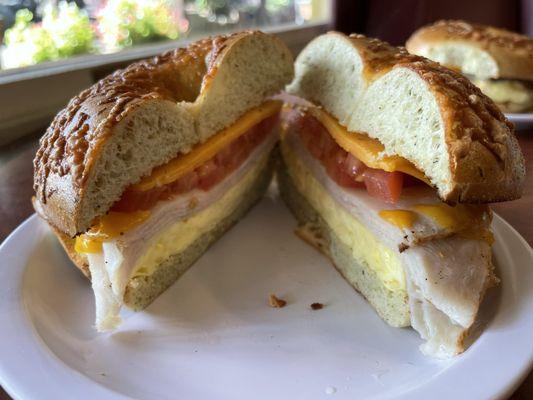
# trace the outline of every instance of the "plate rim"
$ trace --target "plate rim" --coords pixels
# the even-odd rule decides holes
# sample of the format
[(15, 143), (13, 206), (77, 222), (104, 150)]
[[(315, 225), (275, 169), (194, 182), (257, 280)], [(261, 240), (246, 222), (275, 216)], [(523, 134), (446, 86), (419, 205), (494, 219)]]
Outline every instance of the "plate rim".
[[(126, 399), (130, 397), (99, 384), (88, 377), (68, 366), (49, 349), (35, 330), (32, 322), (29, 318), (22, 296), (22, 290), (25, 271), (25, 260), (30, 257), (30, 250), (24, 253), (27, 257), (20, 257), (18, 268), (5, 267), (9, 262), (9, 253), (5, 252), (12, 246), (21, 246), (15, 242), (21, 234), (29, 237), (43, 235), (43, 229), (50, 229), (39, 220), (38, 216), (34, 213), (25, 220), (14, 230), (10, 233), (0, 245), (0, 255), (5, 257), (0, 257), (0, 278), (6, 275), (17, 281), (11, 282), (12, 290), (5, 291), (6, 283), (4, 279), (0, 279), (0, 320), (7, 319), (13, 319), (20, 324), (17, 328), (26, 328), (18, 334), (16, 342), (22, 343), (24, 348), (34, 352), (30, 356), (36, 358), (41, 362), (54, 367), (54, 373), (59, 373), (62, 377), (72, 379), (62, 383), (77, 391), (83, 389), (83, 393), (99, 399)], [(7, 393), (15, 399), (37, 399), (50, 394), (57, 396), (57, 384), (55, 388), (40, 383), (39, 387), (28, 385), (27, 374), (21, 379), (13, 367), (13, 355), (6, 357), (7, 340), (0, 341), (0, 384)], [(533, 368), (533, 342), (512, 377), (499, 383), (499, 390), (490, 395), (494, 398), (501, 399), (510, 396), (526, 378)], [(505, 242), (516, 242), (525, 252), (529, 253), (529, 259), (533, 261), (533, 249), (525, 239), (504, 219), (495, 213), (493, 223), (496, 229), (506, 231), (512, 234), (505, 238)], [(18, 307), (14, 307), (10, 310), (6, 310), (6, 301), (17, 297)], [(423, 394), (429, 385), (424, 385), (421, 389)], [(455, 368), (448, 368), (443, 373), (449, 372)], [(419, 390), (415, 389), (414, 395), (418, 394)], [(53, 391), (46, 393), (46, 388)], [(27, 373), (28, 369), (26, 365), (24, 369)], [(404, 398), (405, 393), (399, 396)], [(434, 382), (442, 381), (442, 378)]]
[(526, 131), (533, 127), (533, 113), (504, 113), (505, 118), (514, 124), (516, 131)]
[(504, 113), (505, 117), (509, 119), (518, 119), (528, 121), (533, 121), (533, 113)]
[[(20, 270), (10, 271), (18, 280), (13, 290), (18, 298), (19, 308), (12, 311), (11, 315), (25, 330), (19, 333), (24, 339), (24, 350), (28, 345), (30, 350), (38, 350), (33, 356), (38, 357), (40, 361), (56, 368), (55, 372), (72, 379), (82, 384), (78, 389), (83, 389), (84, 394), (103, 400), (112, 399), (129, 399), (131, 398), (109, 388), (97, 384), (89, 378), (69, 367), (48, 348), (36, 331), (26, 309), (22, 296), (22, 289), (25, 272), (24, 267)], [(38, 389), (25, 385), (25, 379), (21, 379), (13, 368), (13, 364), (7, 362), (4, 340), (0, 342), (0, 385), (12, 398), (18, 400), (53, 398), (57, 399), (64, 398), (64, 393), (58, 392), (58, 386), (42, 385), (43, 379), (37, 379), (40, 384)], [(11, 232), (0, 245), (0, 255), (2, 255), (15, 239), (19, 235), (34, 224), (38, 226), (29, 234), (35, 234), (44, 227), (49, 230), (47, 226), (41, 223), (37, 214), (33, 213)], [(3, 313), (5, 309), (6, 297), (15, 297), (14, 294), (0, 290), (0, 322), (6, 317)], [(0, 277), (3, 277), (6, 263), (2, 257), (0, 264)], [(33, 373), (33, 368), (25, 368), (26, 372)], [(4, 282), (0, 282), (0, 288), (4, 289)], [(45, 355), (39, 355), (44, 350)], [(50, 391), (45, 391), (47, 386)], [(65, 385), (71, 384), (67, 381)]]

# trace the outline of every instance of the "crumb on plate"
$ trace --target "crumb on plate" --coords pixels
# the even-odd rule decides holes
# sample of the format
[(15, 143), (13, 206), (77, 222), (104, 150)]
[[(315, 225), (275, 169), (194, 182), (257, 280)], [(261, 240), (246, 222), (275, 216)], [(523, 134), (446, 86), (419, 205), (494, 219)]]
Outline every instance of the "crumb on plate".
[(285, 306), (287, 302), (284, 300), (280, 299), (273, 294), (270, 294), (269, 297), (269, 305), (274, 308), (281, 308)]

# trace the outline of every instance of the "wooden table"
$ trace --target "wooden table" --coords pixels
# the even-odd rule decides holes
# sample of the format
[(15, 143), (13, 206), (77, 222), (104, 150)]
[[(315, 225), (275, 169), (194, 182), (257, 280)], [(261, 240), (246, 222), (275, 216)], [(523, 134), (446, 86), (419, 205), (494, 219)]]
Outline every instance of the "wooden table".
[[(32, 182), (32, 160), (37, 147), (38, 134), (26, 137), (0, 149), (0, 242), (4, 239), (11, 231), (33, 212), (29, 199), (33, 195)], [(494, 205), (493, 209), (517, 229), (530, 245), (533, 245), (533, 173), (529, 173), (527, 180), (526, 189), (523, 197), (516, 201)], [(533, 171), (533, 130), (518, 133), (520, 143), (526, 159), (527, 171)], [(531, 373), (511, 398), (512, 400), (533, 399), (533, 373)], [(0, 400), (11, 399), (0, 387)], [(473, 384), (482, 384), (480, 381)]]

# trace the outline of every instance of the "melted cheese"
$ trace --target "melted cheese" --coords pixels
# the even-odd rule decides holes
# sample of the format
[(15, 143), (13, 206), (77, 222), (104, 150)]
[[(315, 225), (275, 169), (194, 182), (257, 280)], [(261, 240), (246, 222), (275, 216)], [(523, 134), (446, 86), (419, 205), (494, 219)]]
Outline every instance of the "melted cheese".
[(407, 209), (383, 210), (379, 212), (379, 216), (391, 224), (401, 229), (409, 229), (413, 226), (420, 214), (434, 221), (440, 228), (444, 229), (449, 233), (456, 233), (461, 237), (469, 239), (483, 240), (490, 244), (494, 242), (493, 234), (483, 223), (483, 218), (490, 218), (490, 212), (486, 206), (466, 205), (460, 204), (453, 206), (443, 203), (438, 203), (434, 204), (417, 204), (412, 206)]
[(420, 204), (414, 205), (408, 209), (383, 210), (378, 213), (380, 217), (390, 223), (402, 229), (407, 228), (411, 228), (416, 220), (419, 213), (433, 220), (440, 227), (449, 231), (456, 232), (463, 230), (466, 226), (476, 224), (480, 217), (480, 213), (482, 210), (473, 206), (461, 205), (451, 206), (444, 203), (436, 203), (434, 204)]
[(406, 290), (405, 276), (398, 252), (386, 246), (358, 220), (341, 206), (329, 195), (327, 191), (309, 171), (288, 146), (282, 144), (284, 159), (297, 188), (305, 197), (322, 217), (340, 241), (350, 248), (353, 258), (374, 271), (389, 290)]
[(102, 243), (107, 240), (117, 237), (129, 230), (134, 228), (146, 220), (150, 216), (150, 211), (138, 211), (129, 213), (115, 212), (110, 212), (104, 216), (100, 217), (87, 233), (77, 236), (75, 243), (75, 251), (79, 253), (98, 253), (102, 251)]
[(417, 218), (417, 214), (413, 211), (400, 209), (394, 210), (383, 210), (379, 212), (379, 216), (383, 219), (401, 229), (407, 229), (412, 227)]
[(260, 106), (249, 111), (234, 124), (213, 136), (204, 143), (195, 147), (191, 152), (181, 155), (165, 164), (154, 169), (152, 173), (133, 186), (134, 190), (146, 191), (158, 186), (162, 186), (175, 181), (213, 157), (223, 148), (263, 120), (273, 115), (279, 111), (281, 107), (281, 102), (272, 100), (266, 102)]
[(435, 204), (423, 204), (415, 205), (411, 208), (434, 220), (441, 228), (456, 232), (464, 228), (465, 224), (469, 224), (475, 217), (475, 216), (470, 208), (464, 205), (457, 205), (453, 207), (444, 203), (439, 203)]
[(352, 154), (367, 166), (371, 168), (380, 169), (389, 172), (398, 171), (412, 176), (429, 184), (429, 179), (408, 160), (399, 156), (382, 156), (384, 147), (378, 140), (374, 139), (363, 133), (357, 132), (350, 132), (334, 118), (324, 110), (314, 107), (309, 109), (312, 115), (320, 121), (339, 145), (346, 151)]
[(436, 204), (421, 204), (413, 206), (412, 209), (432, 219), (441, 227), (449, 231), (456, 233), (461, 237), (468, 239), (482, 240), (486, 242), (491, 246), (494, 242), (494, 238), (492, 233), (489, 228), (482, 223), (483, 219), (490, 218), (490, 213), (488, 207), (476, 205), (468, 205), (460, 204), (453, 206), (448, 205), (444, 203)]
[(527, 105), (533, 101), (533, 90), (527, 88), (522, 82), (513, 80), (485, 80), (472, 78), (473, 83), (481, 89), (481, 91), (497, 103), (504, 103), (508, 102), (518, 104), (522, 104)]

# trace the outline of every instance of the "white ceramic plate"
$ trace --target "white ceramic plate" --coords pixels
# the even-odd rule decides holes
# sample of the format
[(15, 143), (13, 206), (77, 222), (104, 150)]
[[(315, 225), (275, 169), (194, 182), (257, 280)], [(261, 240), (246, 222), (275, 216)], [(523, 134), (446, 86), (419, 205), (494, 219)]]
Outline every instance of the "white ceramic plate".
[[(387, 326), (320, 255), (293, 235), (295, 222), (276, 197), (264, 199), (247, 217), (218, 242), (172, 287), (142, 313), (125, 313), (125, 324), (116, 333), (99, 335), (92, 329), (94, 310), (92, 293), (88, 283), (72, 266), (46, 225), (33, 216), (18, 228), (0, 248), (0, 382), (13, 397), (26, 400), (87, 398), (92, 399), (132, 398), (145, 399), (291, 399), (476, 399), (497, 398), (509, 395), (526, 375), (533, 361), (533, 254), (526, 242), (502, 219), (495, 217), (494, 228), (497, 241), (493, 251), (503, 284), (498, 289), (490, 291), (484, 303), (478, 328), (479, 337), (465, 354), (450, 361), (438, 361), (423, 357), (417, 348), (421, 341), (412, 329), (395, 329)], [(269, 292), (289, 301), (284, 309), (272, 309), (266, 304)], [(311, 311), (310, 303), (325, 303), (323, 310)]]
[(514, 123), (516, 129), (519, 130), (525, 130), (533, 128), (533, 113), (507, 113), (505, 115), (508, 120)]

